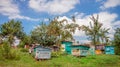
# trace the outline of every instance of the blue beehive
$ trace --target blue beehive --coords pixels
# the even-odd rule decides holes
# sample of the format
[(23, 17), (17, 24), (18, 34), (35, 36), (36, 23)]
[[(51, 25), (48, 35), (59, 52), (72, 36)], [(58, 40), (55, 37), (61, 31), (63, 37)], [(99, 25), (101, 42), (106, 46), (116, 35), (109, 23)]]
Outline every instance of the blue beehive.
[(43, 46), (36, 46), (34, 49), (33, 54), (36, 59), (50, 59), (51, 57), (51, 49), (42, 47)]
[(80, 45), (72, 45), (71, 48), (72, 55), (79, 56), (87, 56), (88, 54), (89, 47), (88, 46)]
[(105, 54), (115, 54), (114, 50), (114, 46), (105, 46)]
[(95, 55), (95, 48), (91, 47), (93, 48), (89, 48), (89, 53), (87, 54), (91, 55)]

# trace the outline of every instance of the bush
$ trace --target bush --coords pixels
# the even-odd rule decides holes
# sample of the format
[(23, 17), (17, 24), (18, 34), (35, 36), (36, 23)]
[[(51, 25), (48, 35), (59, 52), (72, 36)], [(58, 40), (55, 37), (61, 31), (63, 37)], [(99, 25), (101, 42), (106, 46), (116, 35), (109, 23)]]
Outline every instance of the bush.
[(25, 44), (25, 43), (21, 41), (18, 47), (23, 48), (24, 48)]
[(2, 47), (0, 45), (0, 60), (2, 60), (3, 62), (4, 58), (2, 55)]
[(20, 59), (19, 53), (15, 50), (11, 50), (13, 49), (11, 48), (9, 43), (8, 42), (4, 42), (2, 45), (1, 50), (1, 56), (5, 59), (15, 60), (13, 59), (18, 60)]
[(52, 55), (50, 56), (54, 57), (58, 57), (62, 55), (67, 55), (67, 53), (59, 51), (52, 52)]
[(28, 49), (22, 48), (19, 50), (22, 52), (28, 52)]
[(58, 57), (59, 56), (57, 52), (52, 52), (51, 56), (54, 57)]
[(5, 59), (9, 59), (10, 58), (11, 48), (9, 43), (8, 42), (4, 42), (2, 46), (2, 55)]
[(13, 60), (11, 59), (18, 60), (20, 59), (20, 54), (17, 50), (13, 49), (12, 48), (10, 55), (10, 59)]

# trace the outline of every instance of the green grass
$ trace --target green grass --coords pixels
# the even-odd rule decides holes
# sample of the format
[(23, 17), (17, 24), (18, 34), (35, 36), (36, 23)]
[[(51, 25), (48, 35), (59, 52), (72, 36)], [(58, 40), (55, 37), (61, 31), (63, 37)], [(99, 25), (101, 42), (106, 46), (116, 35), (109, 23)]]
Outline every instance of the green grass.
[(57, 57), (54, 57), (49, 60), (36, 61), (32, 56), (27, 53), (20, 53), (21, 57), (21, 59), (19, 60), (3, 60), (5, 61), (0, 60), (0, 67), (119, 67), (120, 65), (120, 56), (114, 55), (97, 55), (84, 57), (80, 58), (82, 57), (75, 57), (70, 55), (66, 55)]

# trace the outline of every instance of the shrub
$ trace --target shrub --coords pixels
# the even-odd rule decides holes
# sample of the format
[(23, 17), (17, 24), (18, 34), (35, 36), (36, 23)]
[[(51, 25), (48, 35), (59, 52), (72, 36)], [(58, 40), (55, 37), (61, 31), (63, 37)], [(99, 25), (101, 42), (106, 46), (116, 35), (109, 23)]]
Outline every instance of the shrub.
[(11, 59), (20, 60), (20, 54), (17, 50), (13, 49), (12, 48), (11, 53), (10, 55)]
[(58, 56), (57, 52), (52, 52), (51, 56), (54, 57), (58, 57)]
[(52, 55), (50, 56), (54, 57), (58, 57), (62, 55), (67, 55), (67, 53), (59, 51), (52, 52)]
[(22, 48), (19, 50), (22, 52), (28, 52), (28, 49)]
[(3, 62), (4, 58), (2, 55), (2, 47), (0, 45), (0, 60), (2, 60)]
[(21, 41), (18, 47), (23, 48), (24, 48), (25, 44), (23, 41)]
[(9, 43), (8, 42), (4, 42), (2, 46), (2, 55), (5, 59), (9, 59), (10, 58), (10, 54), (11, 48)]
[(12, 50), (12, 48), (10, 46), (9, 42), (4, 42), (2, 45), (1, 51), (1, 55), (4, 59), (8, 59), (12, 60), (16, 59), (14, 60), (19, 60), (20, 58), (19, 54), (16, 50)]

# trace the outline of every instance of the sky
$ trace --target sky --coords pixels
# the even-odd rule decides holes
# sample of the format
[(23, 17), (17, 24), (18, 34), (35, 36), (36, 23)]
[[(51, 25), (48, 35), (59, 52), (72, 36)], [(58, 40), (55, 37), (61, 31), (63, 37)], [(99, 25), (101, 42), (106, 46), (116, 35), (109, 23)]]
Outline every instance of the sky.
[[(113, 39), (113, 34), (115, 33), (115, 29), (118, 28), (120, 28), (120, 0), (0, 0), (0, 24), (2, 24), (12, 19), (19, 20), (22, 22), (22, 26), (24, 27), (24, 31), (28, 34), (30, 34), (31, 31), (42, 22), (49, 24), (48, 19), (52, 19), (57, 16), (61, 16), (59, 18), (60, 20), (65, 19), (67, 19), (69, 22), (70, 23), (72, 22), (71, 17), (74, 15), (76, 18), (76, 23), (80, 25), (80, 26), (83, 25), (89, 26), (90, 18), (92, 15), (96, 17), (96, 15), (99, 15), (99, 23), (100, 21), (103, 25), (103, 28), (110, 28), (108, 36), (111, 38), (109, 39)], [(83, 31), (79, 31), (77, 29), (74, 35), (73, 33), (74, 38), (81, 43), (89, 42), (89, 39), (88, 41), (87, 37)]]

